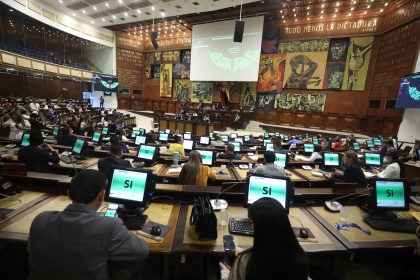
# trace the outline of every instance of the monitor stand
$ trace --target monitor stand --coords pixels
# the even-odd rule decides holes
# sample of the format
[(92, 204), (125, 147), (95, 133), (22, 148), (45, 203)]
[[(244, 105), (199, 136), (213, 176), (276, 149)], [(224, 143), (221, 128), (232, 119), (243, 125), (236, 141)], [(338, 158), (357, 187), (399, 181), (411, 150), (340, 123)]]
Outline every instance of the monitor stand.
[(392, 211), (375, 211), (368, 214), (373, 218), (381, 218), (392, 219), (396, 219), (397, 217), (397, 215)]
[(333, 167), (328, 166), (324, 166), (323, 165), (322, 170), (332, 172), (336, 171), (335, 170), (335, 168)]
[(152, 162), (146, 162), (144, 163), (144, 167), (152, 167), (156, 165), (158, 163), (154, 161)]
[(81, 155), (74, 155), (73, 158), (77, 160), (85, 160), (88, 158)]

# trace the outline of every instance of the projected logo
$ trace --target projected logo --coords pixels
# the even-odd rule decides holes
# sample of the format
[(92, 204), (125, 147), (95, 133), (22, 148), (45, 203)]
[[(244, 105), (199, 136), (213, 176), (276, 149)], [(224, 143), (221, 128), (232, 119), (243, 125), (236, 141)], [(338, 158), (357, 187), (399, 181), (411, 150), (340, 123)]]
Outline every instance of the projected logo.
[[(209, 50), (208, 53), (211, 60), (217, 67), (226, 70), (238, 70), (243, 69), (251, 65), (254, 61), (259, 60), (260, 54), (260, 49), (257, 49), (249, 51), (244, 52), (238, 47), (233, 48), (229, 48), (226, 57), (222, 52)], [(213, 39), (216, 40), (218, 39)]]
[(113, 79), (106, 80), (102, 79), (101, 82), (104, 87), (109, 89), (113, 89), (117, 87), (118, 87), (119, 82), (117, 81), (111, 80)]

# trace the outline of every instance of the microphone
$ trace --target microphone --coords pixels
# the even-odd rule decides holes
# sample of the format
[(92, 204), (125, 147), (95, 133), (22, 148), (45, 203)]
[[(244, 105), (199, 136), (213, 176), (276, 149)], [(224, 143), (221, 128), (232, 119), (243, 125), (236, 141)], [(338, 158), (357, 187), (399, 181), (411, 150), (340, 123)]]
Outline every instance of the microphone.
[(334, 198), (331, 200), (325, 201), (324, 205), (326, 209), (332, 212), (340, 212), (343, 206), (338, 202), (336, 200), (347, 197), (359, 194), (363, 195), (367, 195), (369, 194), (364, 194), (365, 191), (369, 191), (373, 189), (374, 188), (367, 188), (367, 189), (357, 192), (345, 195), (340, 197)]
[(228, 205), (227, 201), (223, 199), (219, 199), (219, 196), (232, 188), (240, 183), (244, 182), (248, 177), (252, 175), (252, 173), (249, 173), (245, 178), (235, 183), (231, 186), (222, 191), (218, 194), (216, 199), (210, 199), (210, 204), (212, 205), (213, 209), (214, 210), (218, 210), (225, 209), (229, 206)]

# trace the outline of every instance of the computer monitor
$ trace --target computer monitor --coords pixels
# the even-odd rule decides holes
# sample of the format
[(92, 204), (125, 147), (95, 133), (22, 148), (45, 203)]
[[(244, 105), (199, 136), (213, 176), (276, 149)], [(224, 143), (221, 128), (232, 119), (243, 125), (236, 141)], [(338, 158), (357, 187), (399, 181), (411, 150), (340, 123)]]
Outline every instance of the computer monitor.
[(156, 160), (158, 152), (158, 148), (157, 146), (141, 145), (140, 144), (139, 150), (136, 157), (141, 161), (145, 162), (145, 166), (152, 166), (156, 164)]
[(142, 135), (137, 135), (139, 136), (136, 136), (134, 144), (137, 145), (142, 145), (147, 144), (147, 137)]
[(289, 136), (288, 135), (284, 135), (283, 138), (283, 140), (284, 142), (289, 141)]
[(115, 167), (112, 171), (112, 178), (107, 184), (104, 201), (120, 204), (118, 209), (121, 211), (131, 211), (137, 208), (147, 208), (152, 198), (156, 183), (156, 176), (154, 175), (152, 170), (140, 169), (130, 170), (123, 167)]
[(131, 136), (133, 138), (134, 138), (138, 135), (140, 135), (140, 132), (135, 130), (133, 130)]
[(317, 145), (319, 144), (319, 139), (315, 137), (313, 138), (312, 139), (312, 144)]
[(383, 137), (380, 133), (378, 136), (378, 139), (383, 140)]
[(244, 141), (242, 137), (237, 137), (233, 140), (236, 142), (240, 142), (243, 146), (243, 144)]
[(274, 147), (273, 143), (266, 143), (265, 147), (266, 149), (266, 151), (274, 151)]
[(206, 136), (201, 136), (200, 139), (199, 143), (203, 146), (207, 146), (210, 145), (210, 137)]
[(205, 165), (212, 166), (214, 163), (215, 158), (214, 153), (214, 151), (202, 150), (197, 150), (195, 151), (199, 152), (202, 158), (202, 164)]
[(192, 134), (192, 132), (190, 131), (185, 131), (185, 134)]
[(184, 133), (183, 136), (184, 140), (191, 140), (192, 136), (192, 135), (188, 133)]
[(236, 152), (240, 152), (241, 150), (242, 144), (239, 142), (229, 142), (229, 144), (233, 144), (234, 146), (234, 151)]
[(146, 133), (146, 129), (142, 128), (139, 129), (140, 134), (138, 135), (145, 135)]
[(379, 153), (364, 153), (364, 163), (365, 167), (371, 166), (375, 166), (379, 167), (382, 166), (382, 155)]
[(165, 133), (168, 134), (172, 133), (171, 132), (171, 130), (169, 129), (165, 129)]
[(420, 160), (420, 148), (418, 149), (417, 150), (417, 155), (416, 153), (417, 159), (418, 160)]
[(284, 167), (288, 164), (289, 160), (289, 155), (286, 153), (275, 153), (275, 162), (273, 162), (277, 165)]
[(244, 135), (244, 138), (243, 138), (245, 142), (248, 142), (250, 138), (250, 136), (248, 135)]
[(60, 127), (58, 126), (54, 126), (53, 128), (52, 135), (54, 136), (58, 136), (60, 129)]
[(263, 197), (270, 197), (277, 200), (282, 204), (288, 214), (289, 212), (290, 201), (293, 199), (293, 190), (290, 179), (289, 177), (284, 177), (261, 174), (252, 173), (248, 173), (245, 188), (244, 203), (244, 207), (249, 207), (253, 203), (259, 199)]
[(407, 179), (399, 179), (377, 178), (371, 178), (370, 185), (372, 187), (371, 194), (371, 201), (370, 210), (372, 211), (371, 216), (385, 216), (391, 215), (394, 213), (389, 213), (389, 211), (409, 211), (409, 201), (410, 187), (406, 180)]
[(303, 139), (302, 134), (299, 134), (298, 137), (298, 139), (302, 140)]
[(72, 154), (78, 155), (79, 156), (83, 156), (87, 144), (86, 141), (85, 141), (81, 139), (77, 139), (73, 147), (72, 148)]
[(312, 153), (314, 150), (314, 144), (304, 144), (303, 149), (305, 154), (306, 153)]
[(103, 135), (107, 135), (109, 131), (109, 128), (107, 127), (103, 127), (101, 132)]
[(353, 150), (358, 151), (361, 149), (359, 143), (357, 142), (353, 142)]
[(231, 133), (230, 136), (231, 139), (233, 139), (239, 136), (238, 135), (237, 133)]
[(159, 141), (166, 142), (167, 142), (169, 138), (169, 134), (165, 133), (160, 133), (159, 136)]
[(305, 138), (308, 139), (309, 137), (309, 133), (305, 133)]
[(183, 143), (184, 150), (189, 151), (190, 151), (194, 150), (195, 142), (192, 140), (184, 140)]
[(373, 139), (373, 143), (375, 147), (378, 147), (382, 145), (382, 143), (381, 139)]
[(29, 139), (30, 137), (30, 132), (27, 132), (23, 133), (21, 138), (20, 145), (21, 147), (25, 147), (30, 145)]
[(213, 137), (213, 133), (209, 133), (209, 136), (210, 138)]
[(322, 155), (323, 169), (326, 170), (331, 170), (337, 167), (340, 167), (341, 160), (340, 159), (340, 153), (334, 152), (324, 152)]
[(93, 143), (99, 145), (102, 139), (102, 134), (99, 132), (94, 132), (94, 134), (93, 134), (91, 139)]
[(275, 132), (275, 137), (279, 137), (280, 136), (280, 132)]
[(264, 138), (269, 138), (270, 136), (271, 135), (267, 132), (264, 133)]
[(264, 139), (263, 142), (263, 146), (266, 146), (267, 143), (272, 143), (270, 139)]
[(227, 138), (230, 138), (226, 135), (222, 135), (221, 138), (222, 136), (222, 141), (228, 142), (226, 141), (230, 140)]
[(366, 140), (366, 146), (369, 148), (374, 148), (374, 145), (372, 140)]

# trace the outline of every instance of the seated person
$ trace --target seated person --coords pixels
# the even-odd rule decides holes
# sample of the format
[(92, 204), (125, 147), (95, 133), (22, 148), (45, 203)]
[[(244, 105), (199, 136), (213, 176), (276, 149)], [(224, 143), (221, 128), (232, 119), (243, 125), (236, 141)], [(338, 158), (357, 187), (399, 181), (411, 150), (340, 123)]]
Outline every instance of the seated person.
[(113, 135), (110, 137), (110, 141), (106, 143), (101, 146), (101, 150), (110, 150), (111, 145), (115, 143), (118, 144), (120, 144), (122, 147), (123, 153), (129, 153), (129, 150), (126, 144), (124, 143), (120, 143), (119, 141), (119, 137), (117, 135)]
[(108, 180), (109, 182), (112, 178), (112, 170), (113, 170), (112, 166), (117, 165), (123, 167), (130, 167), (131, 163), (128, 161), (121, 158), (121, 157), (123, 153), (122, 145), (119, 143), (115, 143), (111, 144), (109, 155), (107, 157), (99, 159), (98, 164), (98, 170), (104, 174)]
[(44, 142), (44, 138), (41, 132), (37, 130), (30, 131), (30, 136), (29, 141), (30, 145), (25, 147), (21, 147), (18, 152), (18, 162), (26, 164), (27, 170), (29, 171), (49, 173), (50, 171), (50, 167), (49, 163), (58, 164), (60, 160), (57, 151), (53, 149), (50, 145)]
[(327, 137), (322, 145), (322, 151), (331, 151), (331, 138)]
[(349, 150), (344, 153), (343, 159), (343, 163), (347, 166), (343, 174), (331, 173), (325, 173), (324, 177), (333, 181), (339, 182), (354, 183), (358, 183), (358, 187), (367, 187), (367, 182), (365, 176), (361, 168), (358, 163), (358, 158), (357, 153), (352, 150)]
[(342, 145), (340, 137), (336, 137), (338, 138), (335, 138), (335, 143), (334, 141), (333, 147), (336, 149), (342, 149), (343, 147), (343, 145)]
[(288, 145), (295, 144), (300, 144), (301, 142), (301, 141), (297, 136), (293, 136), (292, 138), (288, 143)]
[(202, 158), (200, 153), (196, 151), (191, 151), (189, 155), (188, 161), (184, 164), (178, 177), (179, 184), (187, 185), (191, 185), (206, 186), (208, 179), (212, 180), (216, 180), (216, 176), (209, 167), (202, 164)]
[(84, 129), (83, 128), (82, 135), (89, 137), (92, 137), (94, 133), (96, 130), (96, 123), (97, 122), (93, 121), (89, 124), (91, 125), (87, 125)]
[(322, 159), (322, 146), (320, 145), (314, 145), (314, 150), (309, 158), (308, 158), (304, 156), (297, 155), (295, 158), (303, 161), (314, 161), (320, 159)]
[(278, 165), (274, 163), (275, 161), (275, 153), (272, 151), (268, 151), (264, 152), (264, 161), (265, 165), (259, 166), (252, 172), (257, 173), (270, 175), (281, 176), (285, 176), (285, 174), (284, 167)]
[(371, 173), (377, 174), (377, 177), (382, 178), (400, 179), (401, 168), (398, 162), (399, 154), (396, 150), (391, 150), (387, 152), (385, 157), (387, 161), (389, 163), (385, 169), (381, 172), (375, 169), (371, 171), (373, 172)]
[(211, 143), (211, 147), (213, 148), (218, 147), (223, 147), (223, 148), (225, 147), (225, 143), (222, 141), (222, 137), (221, 136), (217, 136), (215, 137), (216, 141), (212, 141)]
[(233, 144), (229, 144), (225, 146), (225, 150), (224, 154), (223, 152), (218, 154), (217, 158), (222, 159), (241, 159), (242, 157), (242, 155), (239, 155), (235, 154), (234, 150), (234, 146)]
[(388, 148), (393, 147), (393, 140), (391, 139), (386, 140), (382, 141), (382, 147), (380, 151), (380, 155), (381, 154), (383, 158), (385, 158)]
[(250, 134), (249, 137), (248, 143), (253, 144), (254, 143), (259, 141), (253, 137), (253, 134)]
[[(69, 197), (73, 201), (62, 211), (46, 211), (39, 214), (33, 221), (31, 225), (27, 249), (29, 253), (28, 262), (30, 279), (120, 279), (141, 279), (141, 261), (145, 260), (149, 253), (149, 248), (146, 242), (127, 229), (120, 218), (101, 216), (96, 211), (102, 207), (104, 199), (106, 182), (106, 177), (97, 170), (83, 170), (72, 179), (68, 192)], [(118, 271), (112, 270), (118, 267)]]
[(65, 127), (61, 129), (61, 133), (57, 136), (57, 145), (68, 146), (73, 147), (77, 139), (77, 137), (73, 134), (72, 133), (72, 129), (68, 126)]
[(185, 157), (185, 153), (183, 145), (183, 140), (182, 136), (178, 136), (180, 135), (174, 137), (175, 143), (170, 144), (167, 154), (172, 155), (175, 153), (173, 152), (179, 152), (182, 157)]
[(287, 153), (287, 151), (283, 149), (282, 150), (281, 139), (279, 138), (275, 138), (274, 142), (273, 140), (274, 153)]
[(306, 254), (297, 240), (289, 220), (288, 215), (281, 203), (272, 198), (265, 197), (259, 199), (249, 206), (248, 213), (248, 217), (253, 221), (254, 238), (253, 236), (254, 243), (252, 247), (240, 253), (235, 260), (231, 270), (223, 264), (219, 263), (221, 270), (221, 279), (273, 279), (273, 275), (281, 276), (274, 279), (281, 279), (308, 280), (308, 260)]

